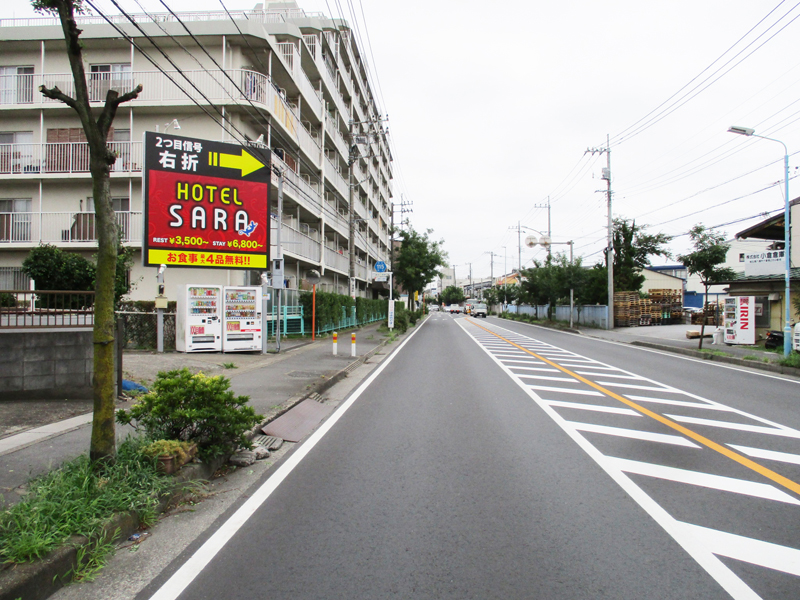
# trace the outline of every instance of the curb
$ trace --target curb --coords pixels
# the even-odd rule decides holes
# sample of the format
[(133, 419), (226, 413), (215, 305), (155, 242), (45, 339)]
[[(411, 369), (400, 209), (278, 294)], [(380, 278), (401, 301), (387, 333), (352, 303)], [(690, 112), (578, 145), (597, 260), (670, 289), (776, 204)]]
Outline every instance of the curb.
[(628, 343), (631, 345), (666, 351), (701, 359), (757, 369), (775, 373), (800, 377), (800, 368), (788, 367), (778, 364), (764, 363), (759, 361), (747, 360), (731, 356), (719, 356), (694, 350), (649, 342), (635, 340)]
[[(265, 416), (265, 419), (245, 434), (248, 440), (252, 440), (257, 435), (262, 434), (261, 429), (271, 422), (287, 412), (303, 401), (313, 396), (319, 395), (332, 387), (348, 376), (357, 368), (366, 362), (376, 354), (382, 348), (388, 344), (389, 340), (384, 338), (376, 347), (350, 363), (345, 367), (328, 378), (324, 380), (312, 385), (311, 388), (302, 394), (290, 398), (279, 408)], [(5, 600), (1, 596), (0, 600)]]

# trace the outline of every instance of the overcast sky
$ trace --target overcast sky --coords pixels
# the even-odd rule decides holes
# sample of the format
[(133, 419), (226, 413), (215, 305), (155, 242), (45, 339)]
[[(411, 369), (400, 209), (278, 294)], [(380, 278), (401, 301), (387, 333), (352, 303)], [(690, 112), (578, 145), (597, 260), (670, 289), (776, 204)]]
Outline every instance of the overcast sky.
[[(495, 252), (494, 275), (518, 265), (517, 225), (547, 231), (547, 209), (535, 208), (551, 201), (553, 242), (575, 241), (575, 252), (591, 265), (599, 260), (605, 244), (606, 209), (605, 183), (600, 177), (608, 155), (585, 153), (588, 148), (603, 149), (611, 136), (613, 214), (677, 237), (670, 244), (675, 254), (689, 250), (687, 231), (698, 222), (717, 227), (731, 236), (762, 218), (759, 214), (783, 209), (783, 147), (778, 143), (726, 133), (730, 125), (747, 126), (787, 144), (790, 154), (800, 152), (800, 4), (770, 0), (675, 0), (668, 2), (563, 0), (559, 2), (476, 2), (472, 1), (298, 0), (301, 8), (338, 16), (341, 8), (363, 42), (381, 109), (388, 114), (395, 164), (394, 199), (414, 202), (410, 222), (416, 230), (434, 229), (433, 237), (442, 240), (460, 279), (472, 268), (474, 278), (490, 275), (490, 252)], [(219, 0), (166, 0), (174, 10), (220, 10)], [(0, 18), (25, 17), (33, 13), (21, 2), (1, 2)], [(251, 9), (256, 1), (224, 0), (229, 9)], [(522, 266), (544, 251), (525, 248), (523, 232)], [(790, 197), (800, 196), (799, 179), (790, 181)], [(147, 10), (159, 10), (158, 0), (140, 0)], [(140, 12), (133, 0), (120, 0), (127, 11)], [(98, 0), (103, 11), (115, 12), (109, 0)], [(800, 160), (790, 156), (792, 178)]]

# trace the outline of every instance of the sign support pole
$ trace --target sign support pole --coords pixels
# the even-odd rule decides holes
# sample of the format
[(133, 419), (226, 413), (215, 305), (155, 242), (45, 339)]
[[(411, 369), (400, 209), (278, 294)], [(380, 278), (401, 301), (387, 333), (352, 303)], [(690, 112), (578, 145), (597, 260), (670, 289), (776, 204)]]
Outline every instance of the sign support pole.
[(316, 340), (315, 339), (315, 329), (316, 295), (316, 284), (313, 284), (312, 293), (312, 341)]
[[(281, 346), (282, 306), (281, 306), (283, 282), (283, 270), (280, 271), (281, 280), (276, 283), (274, 273), (273, 276), (273, 286), (276, 291), (277, 320), (276, 323), (276, 351), (280, 354)], [(279, 174), (278, 193), (278, 213), (276, 237), (276, 243), (278, 258), (283, 260), (281, 241), (282, 218), (283, 200), (283, 190), (284, 174), (282, 169)]]

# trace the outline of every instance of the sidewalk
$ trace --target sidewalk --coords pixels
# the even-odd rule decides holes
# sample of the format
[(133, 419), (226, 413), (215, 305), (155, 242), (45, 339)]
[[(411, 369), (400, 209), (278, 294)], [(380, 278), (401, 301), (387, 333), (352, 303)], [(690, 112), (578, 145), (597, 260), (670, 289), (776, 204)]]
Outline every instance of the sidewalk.
[[(280, 354), (218, 353), (189, 354), (179, 353), (126, 352), (123, 358), (123, 370), (126, 378), (149, 386), (159, 372), (188, 367), (192, 372), (202, 371), (209, 375), (223, 375), (231, 379), (231, 388), (236, 394), (250, 395), (250, 403), (258, 414), (270, 414), (321, 389), (327, 389), (333, 382), (346, 376), (349, 370), (368, 360), (371, 355), (381, 351), (381, 346), (387, 337), (377, 331), (380, 321), (339, 335), (337, 356), (332, 355), (332, 337), (318, 338), (314, 343), (307, 339), (283, 339)], [(9, 504), (17, 501), (25, 483), (31, 478), (87, 451), (89, 447), (92, 402), (0, 402), (0, 493)], [(357, 332), (357, 357), (351, 358), (351, 331)], [(121, 440), (131, 432), (129, 428), (117, 426), (117, 437)], [(131, 403), (119, 402), (118, 408), (127, 408)]]

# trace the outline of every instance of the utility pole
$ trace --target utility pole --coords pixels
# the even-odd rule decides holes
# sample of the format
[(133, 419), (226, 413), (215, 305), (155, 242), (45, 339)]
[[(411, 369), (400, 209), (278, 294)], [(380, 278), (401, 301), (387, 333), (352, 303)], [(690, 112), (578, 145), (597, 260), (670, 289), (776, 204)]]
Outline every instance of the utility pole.
[(607, 134), (607, 144), (606, 148), (599, 148), (587, 149), (585, 153), (598, 154), (606, 153), (607, 157), (607, 166), (602, 172), (602, 177), (607, 183), (607, 216), (608, 222), (607, 243), (606, 254), (608, 277), (608, 298), (607, 329), (613, 329), (614, 325), (614, 291), (613, 268), (613, 257), (614, 253), (613, 244), (612, 194), (611, 185), (610, 144), (610, 139)]
[(351, 119), (349, 123), (348, 181), (349, 203), (348, 209), (349, 233), (349, 295), (354, 299), (356, 295), (355, 266), (355, 230), (353, 192), (354, 188), (353, 183), (353, 167), (356, 160), (357, 146), (355, 143), (354, 130), (355, 122)]
[[(532, 208), (547, 208), (547, 219), (548, 223), (547, 232), (548, 237), (552, 237), (551, 228), (551, 208), (549, 196), (548, 195), (546, 204), (533, 204)], [(552, 256), (551, 255), (551, 250), (550, 246), (547, 247), (548, 253), (548, 257)]]

